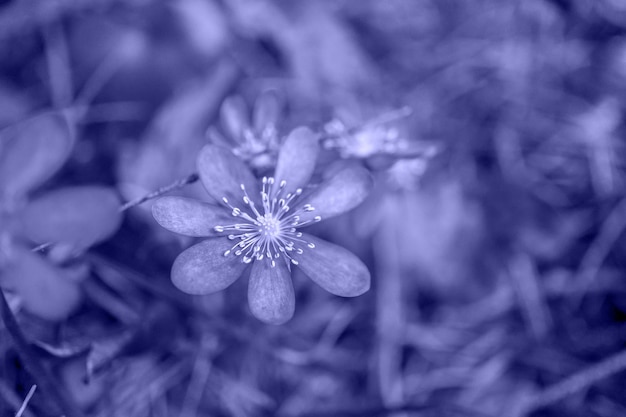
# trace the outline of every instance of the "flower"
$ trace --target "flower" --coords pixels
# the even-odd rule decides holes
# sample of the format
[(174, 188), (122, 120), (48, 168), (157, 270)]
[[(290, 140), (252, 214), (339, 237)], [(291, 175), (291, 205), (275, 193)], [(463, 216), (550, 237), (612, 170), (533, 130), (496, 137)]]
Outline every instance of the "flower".
[(323, 140), (323, 144), (326, 149), (337, 150), (342, 158), (368, 158), (378, 155), (395, 155), (400, 156), (411, 151), (408, 141), (400, 135), (399, 129), (389, 123), (409, 115), (411, 111), (407, 106), (403, 108), (387, 113), (373, 120), (368, 121), (359, 126), (348, 126), (338, 118), (333, 119), (324, 126), (327, 137)]
[(256, 99), (251, 116), (243, 98), (236, 96), (228, 97), (222, 105), (220, 111), (220, 117), (221, 125), (224, 135), (215, 129), (210, 129), (209, 134), (213, 143), (233, 147), (233, 153), (256, 170), (263, 170), (272, 165), (279, 147), (279, 136), (276, 126), (281, 110), (281, 105), (278, 96), (272, 91), (265, 91)]
[(379, 125), (369, 126), (359, 129), (351, 129), (338, 119), (334, 119), (325, 125), (325, 130), (329, 137), (324, 142), (324, 148), (336, 150), (340, 153), (342, 158), (366, 158), (380, 154), (392, 154), (399, 153), (405, 150), (405, 143), (401, 141), (399, 133), (396, 128)]
[(209, 238), (182, 252), (174, 262), (171, 274), (173, 284), (186, 293), (200, 295), (223, 290), (236, 281), (251, 263), (248, 297), (251, 312), (265, 323), (282, 324), (294, 315), (295, 297), (291, 279), (291, 269), (295, 266), (323, 288), (333, 294), (346, 297), (361, 295), (370, 288), (370, 274), (364, 263), (348, 250), (300, 231), (301, 228), (348, 211), (360, 204), (371, 190), (372, 182), (369, 172), (357, 163), (348, 163), (330, 171), (324, 181), (317, 187), (305, 189), (313, 174), (319, 149), (318, 139), (309, 129), (301, 127), (294, 130), (287, 138), (280, 151), (274, 176), (257, 180), (243, 162), (228, 149), (215, 145), (207, 145), (200, 153), (197, 164), (201, 181), (215, 204), (179, 197), (163, 197), (153, 205), (153, 214), (157, 222), (168, 230), (184, 235)]
[(384, 113), (374, 119), (360, 123), (359, 122), (348, 124), (339, 118), (334, 118), (324, 126), (325, 136), (321, 142), (324, 148), (338, 153), (341, 158), (362, 160), (374, 171), (389, 169), (395, 162), (407, 159), (421, 160), (425, 161), (431, 158), (437, 153), (437, 149), (433, 144), (421, 141), (412, 141), (400, 133), (400, 129), (393, 122), (410, 115), (411, 109), (406, 106), (399, 109)]

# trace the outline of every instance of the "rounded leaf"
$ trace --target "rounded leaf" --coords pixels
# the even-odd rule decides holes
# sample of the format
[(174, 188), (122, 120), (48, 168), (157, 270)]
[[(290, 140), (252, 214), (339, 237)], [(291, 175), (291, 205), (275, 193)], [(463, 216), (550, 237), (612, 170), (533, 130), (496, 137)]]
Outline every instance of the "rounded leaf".
[(78, 250), (83, 250), (109, 237), (116, 232), (122, 221), (122, 215), (119, 210), (120, 202), (115, 192), (109, 188), (97, 186), (80, 186), (59, 189), (45, 194), (29, 203), (21, 215), (21, 219), (23, 234), (36, 243), (62, 243), (71, 245)]
[(221, 237), (208, 239), (187, 249), (176, 258), (172, 267), (171, 277), (173, 284), (183, 292), (194, 295), (201, 295), (213, 293), (225, 289), (237, 280), (246, 268), (247, 264), (243, 263), (240, 258), (231, 253), (227, 257), (223, 254), (232, 248), (234, 243), (226, 238)]
[(290, 271), (285, 263), (279, 261), (273, 268), (267, 259), (263, 259), (254, 261), (250, 275), (248, 290), (248, 300), (250, 309), (254, 316), (265, 323), (279, 325), (284, 323), (292, 318), (295, 310), (295, 296)]
[(241, 186), (243, 184), (250, 198), (258, 200), (260, 195), (257, 181), (247, 166), (228, 149), (215, 145), (206, 145), (199, 154), (197, 162), (200, 178), (209, 195), (216, 201), (222, 203), (222, 199), (226, 197), (231, 205), (241, 207), (243, 203), (244, 192), (242, 191)]
[(349, 251), (342, 247), (314, 237), (305, 233), (301, 239), (313, 246), (312, 248), (306, 244), (299, 244), (295, 247), (302, 249), (302, 253), (293, 255), (297, 262), (300, 269), (315, 282), (327, 291), (338, 296), (351, 297), (360, 295), (369, 290), (371, 281), (369, 270), (361, 260)]
[(319, 145), (317, 136), (309, 129), (305, 127), (300, 127), (293, 130), (289, 135), (281, 147), (278, 158), (277, 166), (275, 174), (276, 183), (280, 184), (282, 181), (286, 181), (284, 189), (286, 193), (293, 193), (296, 189), (305, 187), (308, 183), (313, 173), (319, 152)]
[(214, 226), (228, 224), (232, 218), (223, 207), (201, 202), (197, 200), (188, 198), (172, 196), (159, 198), (152, 206), (152, 214), (156, 221), (163, 227), (173, 232), (188, 236), (199, 237), (207, 237), (215, 235)]
[(27, 193), (51, 177), (66, 161), (71, 151), (73, 144), (73, 137), (71, 129), (67, 122), (61, 115), (54, 113), (47, 113), (12, 126), (0, 132), (0, 198), (16, 198)]
[(3, 273), (3, 277), (1, 281), (6, 288), (15, 292), (21, 298), (24, 308), (29, 312), (41, 318), (52, 321), (59, 321), (67, 318), (78, 305), (81, 299), (81, 294), (78, 282), (74, 280), (63, 270), (54, 266), (45, 259), (40, 256), (22, 248), (15, 248), (8, 266)]

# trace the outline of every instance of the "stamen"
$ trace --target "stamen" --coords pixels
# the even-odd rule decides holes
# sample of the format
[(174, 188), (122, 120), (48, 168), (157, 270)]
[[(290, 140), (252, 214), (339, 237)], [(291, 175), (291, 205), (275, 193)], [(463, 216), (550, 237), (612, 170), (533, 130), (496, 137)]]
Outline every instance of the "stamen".
[[(224, 256), (234, 255), (241, 258), (243, 263), (249, 263), (255, 260), (267, 259), (274, 268), (278, 259), (283, 258), (288, 268), (300, 263), (293, 257), (304, 254), (304, 248), (314, 249), (315, 245), (302, 239), (303, 233), (296, 229), (321, 220), (321, 216), (317, 216), (312, 219), (301, 221), (301, 214), (315, 210), (312, 204), (294, 205), (304, 191), (299, 187), (294, 192), (284, 193), (288, 182), (282, 179), (276, 188), (275, 177), (263, 177), (260, 198), (262, 205), (262, 211), (258, 210), (253, 200), (248, 193), (244, 184), (240, 184), (244, 206), (240, 208), (232, 205), (226, 197), (222, 198), (223, 203), (230, 209), (233, 217), (240, 219), (240, 222), (229, 225), (216, 225), (213, 230), (218, 233), (229, 233), (225, 236), (230, 240), (239, 240), (232, 248), (224, 252)], [(291, 207), (296, 207), (294, 212)]]

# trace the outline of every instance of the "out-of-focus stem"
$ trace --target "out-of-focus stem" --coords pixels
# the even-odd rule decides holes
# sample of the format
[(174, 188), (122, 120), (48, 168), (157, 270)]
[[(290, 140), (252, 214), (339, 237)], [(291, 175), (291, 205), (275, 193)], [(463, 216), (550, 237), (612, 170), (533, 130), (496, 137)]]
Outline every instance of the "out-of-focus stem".
[(547, 407), (600, 381), (622, 371), (626, 370), (626, 351), (621, 352), (607, 358), (602, 361), (575, 374), (558, 383), (551, 386), (531, 398), (518, 417), (523, 417), (534, 411)]
[(134, 0), (59, 0), (55, 1), (40, 0), (26, 3), (22, 2), (14, 2), (9, 6), (5, 7), (0, 15), (0, 40), (6, 40), (14, 36), (25, 35), (42, 26), (62, 19), (66, 16), (78, 13), (82, 13), (92, 11), (102, 12), (104, 8), (116, 6), (118, 4), (122, 4), (127, 7), (135, 5), (141, 5), (144, 1)]
[[(404, 320), (402, 296), (402, 282), (398, 249), (397, 223), (395, 225), (395, 217), (387, 215), (382, 217), (373, 240), (377, 275), (379, 277), (377, 292), (377, 329), (379, 342), (378, 347), (378, 378), (383, 403), (387, 406), (397, 406), (404, 401), (404, 392), (402, 370), (402, 349), (404, 328)], [(388, 212), (394, 209), (393, 205), (395, 196), (390, 195), (382, 200), (380, 209)]]

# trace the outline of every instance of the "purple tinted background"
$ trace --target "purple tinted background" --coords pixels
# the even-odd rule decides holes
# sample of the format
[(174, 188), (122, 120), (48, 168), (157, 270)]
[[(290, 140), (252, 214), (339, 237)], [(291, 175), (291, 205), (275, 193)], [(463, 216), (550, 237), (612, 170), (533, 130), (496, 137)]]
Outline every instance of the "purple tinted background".
[[(372, 271), (372, 290), (352, 300), (331, 296), (297, 273), (295, 318), (281, 327), (267, 326), (252, 318), (247, 308), (245, 279), (218, 294), (193, 299), (173, 288), (168, 277), (175, 256), (193, 242), (162, 230), (150, 217), (150, 203), (129, 210), (118, 233), (81, 255), (90, 272), (81, 284), (83, 303), (68, 319), (53, 324), (22, 311), (16, 316), (39, 358), (80, 413), (92, 416), (353, 416), (626, 416), (626, 359), (620, 353), (626, 345), (625, 180), (626, 7), (618, 0), (547, 1), (378, 0), (347, 1), (89, 0), (16, 0), (0, 2), (0, 129), (48, 110), (71, 114), (77, 139), (65, 165), (35, 192), (36, 196), (64, 186), (96, 184), (114, 187), (125, 202), (193, 173), (197, 152), (208, 141), (225, 98), (237, 94), (251, 107), (262, 91), (279, 91), (284, 110), (277, 126), (282, 135), (300, 124), (320, 130), (333, 118), (355, 127), (408, 105), (412, 113), (390, 123), (410, 144), (427, 144), (438, 149), (434, 157), (402, 160), (390, 168), (366, 161), (377, 179), (373, 194), (359, 209), (313, 228), (317, 235), (352, 250)], [(13, 416), (35, 381), (3, 325), (0, 329), (0, 416)], [(39, 387), (23, 415), (60, 416)], [(177, 193), (206, 199), (198, 182)]]

